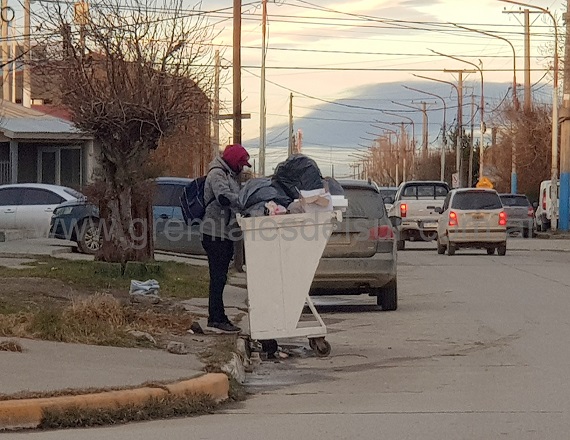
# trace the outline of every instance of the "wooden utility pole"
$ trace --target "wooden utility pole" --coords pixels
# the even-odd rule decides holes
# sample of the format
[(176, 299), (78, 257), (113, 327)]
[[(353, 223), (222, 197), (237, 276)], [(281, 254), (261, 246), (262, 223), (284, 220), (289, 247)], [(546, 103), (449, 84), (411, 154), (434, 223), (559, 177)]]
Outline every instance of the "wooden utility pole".
[(467, 187), (471, 187), (473, 183), (473, 169), (474, 147), (474, 129), (475, 107), (475, 102), (474, 95), (472, 92), (471, 97), (471, 113), (470, 136), (470, 144), (469, 159), (469, 163)]
[(259, 164), (260, 176), (265, 176), (266, 135), (266, 100), (265, 77), (266, 71), (265, 67), (266, 57), (266, 38), (267, 16), (267, 0), (262, 0), (262, 44), (261, 67), (260, 107), (260, 135), (259, 158)]
[(219, 50), (215, 50), (215, 66), (214, 89), (213, 117), (213, 128), (212, 151), (212, 157), (215, 157), (219, 154), (220, 142), (219, 134), (220, 124), (220, 78), (221, 63)]
[(427, 159), (428, 153), (429, 134), (428, 123), (428, 119), (426, 106), (426, 102), (422, 102), (422, 117), (423, 115), (422, 122), (422, 149), (423, 147), (422, 156), (423, 160)]
[[(560, 195), (559, 218), (559, 229), (563, 231), (568, 231), (570, 224), (570, 164), (570, 62), (564, 62), (564, 69), (563, 100), (563, 105), (560, 110), (561, 130), (560, 161)], [(568, 2), (565, 17), (566, 27), (565, 54), (570, 53), (570, 2)]]
[(22, 103), (24, 107), (31, 108), (31, 74), (30, 70), (31, 58), (30, 54), (31, 48), (31, 36), (30, 15), (31, 13), (30, 0), (24, 0), (24, 55), (23, 78), (23, 98)]
[[(7, 101), (11, 100), (10, 99), (10, 92), (9, 71), (10, 67), (9, 58), (8, 33), (9, 27), (9, 23), (3, 16), (1, 19), (2, 33), (1, 31), (2, 39), (2, 81), (3, 85), (2, 90), (2, 98)], [(7, 10), (8, 4), (8, 0), (2, 0), (1, 4), (2, 6), (2, 11)]]
[(290, 93), (289, 108), (289, 124), (288, 147), (288, 156), (291, 156), (294, 152), (294, 138), (293, 115), (293, 95), (294, 94)]
[(234, 0), (233, 3), (233, 144), (241, 144), (242, 124), (241, 80), (241, 0)]

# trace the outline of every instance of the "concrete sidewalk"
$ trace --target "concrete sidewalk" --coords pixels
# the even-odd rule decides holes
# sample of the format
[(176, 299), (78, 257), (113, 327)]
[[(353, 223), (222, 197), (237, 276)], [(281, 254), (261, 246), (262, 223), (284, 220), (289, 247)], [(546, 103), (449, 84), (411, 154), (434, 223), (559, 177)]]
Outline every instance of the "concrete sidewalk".
[[(0, 341), (16, 341), (23, 347), (23, 352), (0, 351), (0, 394), (9, 395), (24, 392), (44, 392), (68, 390), (105, 389), (132, 387), (137, 389), (84, 395), (75, 397), (65, 396), (43, 399), (11, 400), (0, 401), (0, 430), (38, 426), (43, 416), (43, 411), (49, 408), (83, 407), (96, 408), (113, 408), (120, 404), (130, 405), (139, 404), (152, 397), (159, 397), (164, 395), (207, 394), (217, 401), (228, 399), (229, 383), (226, 374), (204, 373), (204, 365), (199, 358), (196, 350), (184, 355), (171, 354), (165, 350), (98, 346), (0, 337)], [(93, 256), (73, 252), (74, 243), (53, 239), (27, 239), (0, 242), (0, 265), (12, 268), (21, 268), (38, 256), (49, 256), (79, 260), (93, 260)], [(245, 292), (235, 289), (228, 293), (228, 312), (235, 317), (243, 316)], [(157, 261), (176, 261), (190, 264), (207, 265), (207, 260), (182, 256), (156, 254)], [(193, 310), (198, 316), (207, 314), (207, 302), (198, 298), (195, 303), (188, 301), (183, 304), (186, 308)], [(140, 386), (149, 382), (167, 382), (168, 386)]]
[(203, 374), (203, 364), (194, 354), (180, 355), (171, 354), (163, 350), (108, 347), (13, 338), (0, 338), (0, 342), (8, 340), (19, 342), (24, 352), (10, 352), (0, 351), (0, 394), (12, 394), (23, 391), (37, 391), (42, 392), (66, 389), (107, 388), (139, 385), (148, 381), (175, 381), (179, 379), (195, 377)]

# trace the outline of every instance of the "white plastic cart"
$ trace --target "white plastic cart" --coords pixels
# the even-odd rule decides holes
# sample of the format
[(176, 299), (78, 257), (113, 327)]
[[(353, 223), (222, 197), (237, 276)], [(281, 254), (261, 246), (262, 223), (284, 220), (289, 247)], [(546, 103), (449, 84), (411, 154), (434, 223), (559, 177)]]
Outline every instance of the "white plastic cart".
[[(263, 340), (296, 337), (308, 337), (311, 348), (320, 356), (327, 356), (332, 348), (325, 339), (327, 329), (308, 294), (320, 259), (332, 232), (335, 222), (343, 219), (340, 211), (330, 211), (260, 217), (238, 217), (238, 222), (244, 234), (247, 284), (249, 304), (249, 325), (252, 339)], [(305, 303), (312, 313), (312, 320), (301, 319)]]

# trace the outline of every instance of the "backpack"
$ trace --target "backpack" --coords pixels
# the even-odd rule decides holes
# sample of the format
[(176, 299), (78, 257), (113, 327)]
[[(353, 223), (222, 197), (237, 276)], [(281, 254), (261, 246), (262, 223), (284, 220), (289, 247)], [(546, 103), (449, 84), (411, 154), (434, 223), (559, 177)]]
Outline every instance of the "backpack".
[[(206, 203), (204, 199), (204, 192), (207, 175), (194, 179), (191, 183), (184, 187), (183, 193), (180, 198), (180, 202), (183, 216), (187, 226), (198, 222), (202, 220), (205, 214), (206, 209), (209, 204), (215, 200), (214, 198)], [(217, 168), (222, 169), (227, 172), (226, 170), (220, 167), (213, 167), (210, 171)]]

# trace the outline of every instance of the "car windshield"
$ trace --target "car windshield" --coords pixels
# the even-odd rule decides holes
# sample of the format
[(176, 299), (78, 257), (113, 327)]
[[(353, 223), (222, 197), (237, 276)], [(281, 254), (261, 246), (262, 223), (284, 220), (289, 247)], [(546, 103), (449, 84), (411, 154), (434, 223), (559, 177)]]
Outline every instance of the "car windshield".
[(347, 211), (343, 216), (351, 218), (360, 218), (375, 219), (382, 218), (385, 212), (384, 203), (380, 194), (373, 190), (364, 188), (360, 189), (356, 188), (345, 188), (345, 196), (348, 201)]
[(459, 192), (453, 197), (452, 208), (462, 210), (490, 210), (502, 208), (502, 204), (498, 195), (494, 192), (482, 191), (467, 191), (465, 192)]
[(526, 207), (530, 206), (530, 204), (526, 196), (510, 195), (506, 196), (501, 196), (501, 201), (504, 207)]
[(401, 195), (401, 199), (404, 200), (416, 199), (417, 200), (425, 199), (432, 200), (436, 199), (441, 200), (445, 199), (448, 192), (448, 188), (445, 184), (433, 183), (419, 183), (417, 184), (410, 184), (404, 188)]

